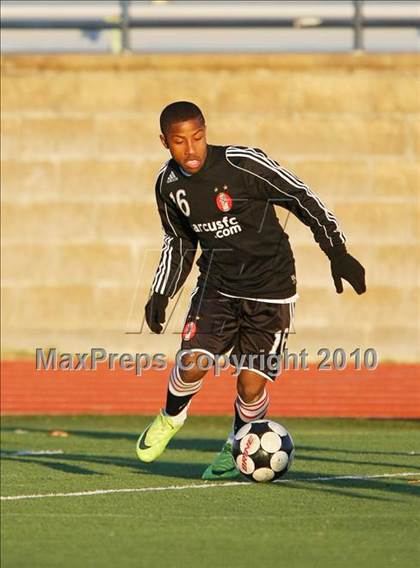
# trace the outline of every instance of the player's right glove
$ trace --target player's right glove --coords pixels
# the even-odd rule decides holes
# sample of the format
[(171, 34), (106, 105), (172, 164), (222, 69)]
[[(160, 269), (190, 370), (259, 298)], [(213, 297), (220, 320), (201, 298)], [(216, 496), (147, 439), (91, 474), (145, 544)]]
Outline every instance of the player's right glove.
[(360, 295), (366, 291), (365, 274), (365, 268), (352, 256), (343, 248), (336, 251), (333, 249), (328, 254), (331, 264), (331, 271), (337, 293), (341, 294), (343, 290), (342, 278), (349, 282), (356, 292)]
[(145, 315), (146, 321), (148, 325), (152, 332), (157, 333), (161, 333), (165, 319), (165, 313), (168, 302), (168, 297), (157, 293), (153, 293), (145, 307)]

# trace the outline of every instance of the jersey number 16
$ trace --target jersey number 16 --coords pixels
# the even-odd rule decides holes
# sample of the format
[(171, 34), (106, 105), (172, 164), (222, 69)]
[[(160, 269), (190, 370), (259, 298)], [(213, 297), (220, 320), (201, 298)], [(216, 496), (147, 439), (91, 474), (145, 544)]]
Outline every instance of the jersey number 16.
[(188, 203), (186, 199), (185, 200), (186, 191), (182, 189), (181, 189), (176, 192), (176, 198), (173, 193), (172, 191), (169, 195), (170, 197), (173, 201), (179, 208), (185, 216), (189, 216), (190, 214), (190, 208)]

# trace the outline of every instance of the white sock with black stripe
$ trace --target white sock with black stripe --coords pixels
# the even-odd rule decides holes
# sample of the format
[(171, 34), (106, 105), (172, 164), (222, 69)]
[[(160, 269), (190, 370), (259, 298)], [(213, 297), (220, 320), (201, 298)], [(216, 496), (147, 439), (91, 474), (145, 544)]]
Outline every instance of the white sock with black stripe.
[(179, 369), (176, 364), (172, 370), (169, 379), (166, 404), (165, 407), (165, 414), (171, 417), (172, 422), (176, 425), (185, 421), (187, 415), (187, 411), (192, 398), (201, 388), (203, 381), (202, 379), (194, 382), (185, 382), (180, 375)]
[(244, 424), (264, 418), (269, 406), (269, 396), (267, 391), (265, 388), (259, 399), (250, 403), (246, 403), (238, 394), (235, 403), (235, 409), (234, 432), (235, 434)]

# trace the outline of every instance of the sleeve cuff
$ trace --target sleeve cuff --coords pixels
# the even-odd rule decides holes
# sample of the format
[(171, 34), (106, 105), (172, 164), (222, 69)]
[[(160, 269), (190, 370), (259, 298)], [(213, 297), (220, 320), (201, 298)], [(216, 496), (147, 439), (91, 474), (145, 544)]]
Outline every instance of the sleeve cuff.
[(346, 246), (344, 244), (340, 244), (333, 247), (331, 247), (325, 250), (324, 251), (330, 260), (333, 260), (342, 256), (343, 256), (348, 253), (347, 252)]

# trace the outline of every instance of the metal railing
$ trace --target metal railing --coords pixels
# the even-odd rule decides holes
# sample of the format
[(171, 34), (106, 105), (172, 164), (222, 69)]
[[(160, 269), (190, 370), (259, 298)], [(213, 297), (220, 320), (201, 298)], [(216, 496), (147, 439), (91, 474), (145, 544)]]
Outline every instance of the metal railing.
[(387, 18), (381, 17), (375, 17), (365, 18), (363, 12), (363, 0), (353, 0), (353, 15), (347, 18), (339, 17), (246, 17), (224, 17), (222, 10), (220, 17), (208, 17), (204, 18), (196, 17), (171, 18), (167, 17), (155, 18), (136, 18), (130, 17), (129, 8), (130, 0), (119, 0), (120, 11), (119, 16), (105, 19), (97, 19), (17, 18), (6, 18), (1, 20), (1, 28), (10, 30), (25, 29), (35, 30), (44, 29), (74, 29), (86, 31), (99, 31), (109, 29), (120, 31), (119, 52), (127, 52), (131, 51), (130, 38), (130, 30), (138, 28), (271, 28), (306, 29), (341, 28), (353, 29), (353, 50), (364, 50), (364, 30), (370, 28), (420, 28), (420, 18), (416, 17)]

